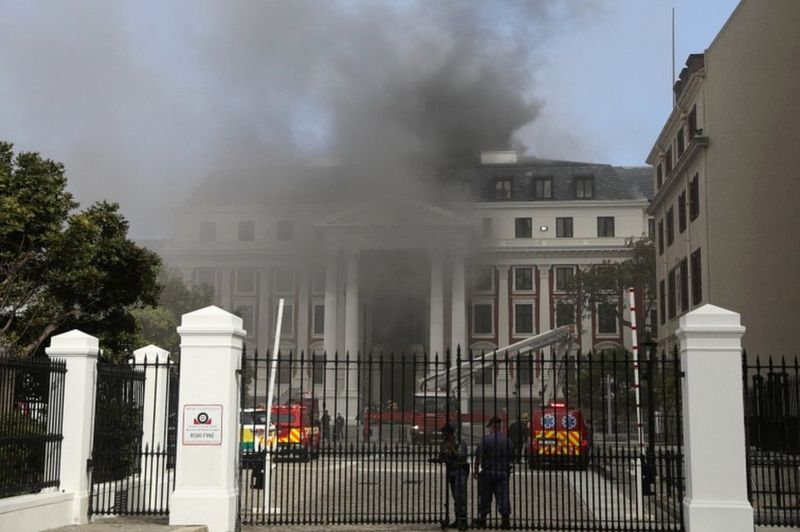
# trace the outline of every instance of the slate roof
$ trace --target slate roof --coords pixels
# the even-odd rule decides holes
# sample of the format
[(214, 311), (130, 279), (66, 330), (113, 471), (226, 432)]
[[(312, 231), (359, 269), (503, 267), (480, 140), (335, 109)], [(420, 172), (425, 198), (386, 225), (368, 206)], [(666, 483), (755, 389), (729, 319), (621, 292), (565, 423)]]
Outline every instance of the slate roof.
[[(296, 166), (275, 167), (260, 171), (248, 170), (212, 174), (196, 188), (187, 201), (186, 205), (266, 205), (278, 202), (295, 204), (349, 202), (368, 199), (375, 196), (377, 192), (392, 193), (391, 180), (403, 179), (386, 175), (376, 175), (351, 167), (340, 165), (302, 167)], [(512, 201), (535, 201), (535, 180), (544, 176), (552, 179), (552, 198), (540, 201), (574, 200), (577, 177), (594, 177), (594, 200), (632, 200), (651, 199), (654, 194), (651, 167), (621, 167), (604, 164), (538, 159), (524, 159), (515, 164), (480, 165), (444, 167), (424, 177), (424, 170), (413, 177), (425, 183), (438, 182), (445, 190), (449, 184), (467, 185), (471, 188), (474, 201), (495, 201), (494, 184), (496, 178), (513, 178)], [(402, 193), (403, 186), (397, 186), (397, 191)], [(430, 197), (433, 202), (440, 198)]]

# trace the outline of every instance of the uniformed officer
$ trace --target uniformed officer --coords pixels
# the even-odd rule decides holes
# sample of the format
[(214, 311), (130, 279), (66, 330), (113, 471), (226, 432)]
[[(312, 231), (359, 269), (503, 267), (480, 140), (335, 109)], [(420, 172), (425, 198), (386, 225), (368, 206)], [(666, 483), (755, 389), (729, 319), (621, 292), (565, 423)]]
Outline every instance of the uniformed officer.
[(501, 419), (495, 415), (489, 421), (487, 425), (491, 432), (482, 439), (477, 448), (475, 455), (475, 467), (473, 475), (478, 481), (479, 502), (478, 507), (478, 517), (472, 522), (475, 527), (486, 527), (486, 519), (490, 511), (492, 498), (494, 496), (498, 511), (502, 517), (501, 528), (510, 529), (509, 479), (513, 454), (511, 443), (499, 430), (501, 423)]
[(469, 472), (469, 467), (467, 459), (468, 454), (466, 445), (452, 425), (448, 424), (441, 429), (443, 439), (439, 455), (435, 462), (445, 463), (448, 483), (454, 503), (455, 521), (447, 526), (457, 528), (462, 531), (467, 529), (467, 497), (466, 484)]

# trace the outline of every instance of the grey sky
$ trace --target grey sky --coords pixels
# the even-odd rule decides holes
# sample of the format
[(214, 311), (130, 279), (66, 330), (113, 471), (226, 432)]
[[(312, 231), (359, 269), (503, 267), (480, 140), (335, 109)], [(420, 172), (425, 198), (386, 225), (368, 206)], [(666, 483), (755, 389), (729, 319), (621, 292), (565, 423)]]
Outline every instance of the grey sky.
[(432, 145), (429, 155), (454, 157), (479, 145), (511, 141), (539, 157), (641, 165), (670, 110), (671, 7), (675, 5), (677, 27), (676, 70), (688, 54), (704, 50), (737, 4), (736, 0), (613, 0), (441, 2), (374, 2), (347, 0), (336, 2), (42, 1), (0, 0), (0, 138), (14, 142), (18, 150), (36, 150), (67, 165), (70, 187), (83, 204), (102, 197), (120, 202), (137, 238), (168, 236), (168, 212), (182, 202), (193, 186), (213, 171), (262, 165), (287, 154), (352, 153), (375, 164)]

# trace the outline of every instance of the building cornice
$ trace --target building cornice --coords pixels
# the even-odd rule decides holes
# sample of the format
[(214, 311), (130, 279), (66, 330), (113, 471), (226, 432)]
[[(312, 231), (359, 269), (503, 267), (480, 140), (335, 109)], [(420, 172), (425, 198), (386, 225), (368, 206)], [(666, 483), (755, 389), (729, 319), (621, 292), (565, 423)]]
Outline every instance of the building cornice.
[(673, 136), (678, 124), (681, 122), (688, 112), (687, 108), (689, 103), (693, 102), (705, 79), (705, 69), (702, 69), (692, 74), (686, 87), (683, 91), (679, 99), (674, 106), (668, 118), (651, 150), (646, 159), (647, 164), (654, 165), (665, 150), (661, 147), (671, 145)]
[(574, 200), (564, 201), (542, 200), (518, 201), (477, 202), (469, 203), (463, 203), (456, 205), (452, 205), (453, 210), (471, 209), (492, 210), (499, 209), (503, 210), (510, 209), (518, 209), (523, 208), (527, 209), (536, 208), (549, 209), (554, 208), (558, 209), (565, 208), (583, 208), (614, 207), (618, 208), (622, 207), (641, 208), (648, 205), (649, 201), (645, 199), (637, 200)]

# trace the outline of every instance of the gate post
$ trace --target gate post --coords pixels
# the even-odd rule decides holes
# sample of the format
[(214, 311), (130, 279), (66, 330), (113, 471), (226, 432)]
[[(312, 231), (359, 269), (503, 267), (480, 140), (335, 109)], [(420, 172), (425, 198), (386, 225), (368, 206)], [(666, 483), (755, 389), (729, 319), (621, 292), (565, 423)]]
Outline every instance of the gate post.
[(64, 416), (63, 421), (60, 467), (60, 488), (65, 492), (74, 494), (71, 520), (72, 524), (85, 524), (88, 520), (90, 485), (88, 468), (92, 450), (94, 428), (92, 422), (94, 418), (97, 381), (97, 360), (100, 353), (98, 339), (78, 330), (72, 331), (51, 337), (50, 345), (45, 351), (50, 359), (65, 359), (66, 363), (63, 403), (70, 414)]
[(135, 365), (145, 369), (145, 376), (142, 450), (148, 449), (151, 453), (157, 449), (163, 451), (166, 444), (167, 420), (167, 409), (169, 382), (169, 372), (170, 352), (153, 345), (149, 345), (133, 352)]
[(686, 458), (686, 493), (683, 501), (686, 531), (691, 532), (752, 532), (754, 525), (753, 510), (747, 498), (746, 481), (746, 456), (741, 367), (741, 337), (745, 331), (738, 313), (707, 304), (681, 317), (676, 335), (680, 342), (682, 367), (685, 375), (682, 388), (684, 431), (684, 450)]
[(239, 388), (237, 371), (241, 366), (242, 345), (245, 332), (242, 328), (242, 319), (215, 306), (211, 306), (183, 315), (178, 332), (181, 336), (181, 359), (179, 413), (180, 422), (178, 435), (175, 490), (171, 502), (170, 525), (206, 525), (210, 532), (228, 532), (236, 529), (237, 513), (239, 437)]

